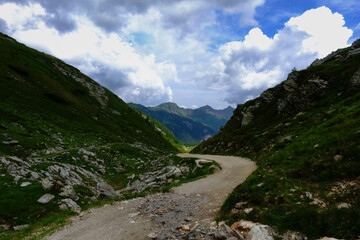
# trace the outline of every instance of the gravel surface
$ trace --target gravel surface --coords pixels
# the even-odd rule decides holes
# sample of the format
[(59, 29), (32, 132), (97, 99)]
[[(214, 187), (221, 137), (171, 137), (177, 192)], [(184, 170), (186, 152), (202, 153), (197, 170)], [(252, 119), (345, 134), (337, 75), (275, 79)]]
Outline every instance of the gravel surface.
[(256, 168), (256, 164), (247, 159), (237, 157), (187, 154), (178, 154), (182, 157), (193, 157), (201, 159), (214, 160), (220, 164), (223, 169), (214, 174), (194, 182), (188, 183), (174, 189), (168, 193), (160, 193), (141, 198), (134, 199), (127, 201), (118, 202), (112, 205), (107, 205), (103, 207), (82, 212), (79, 216), (73, 218), (71, 224), (59, 230), (46, 238), (50, 240), (63, 239), (85, 240), (94, 239), (104, 240), (109, 239), (127, 240), (132, 239), (149, 239), (157, 237), (157, 239), (213, 239), (211, 231), (214, 229), (214, 218), (218, 212), (222, 204), (228, 195), (234, 188), (245, 180)]

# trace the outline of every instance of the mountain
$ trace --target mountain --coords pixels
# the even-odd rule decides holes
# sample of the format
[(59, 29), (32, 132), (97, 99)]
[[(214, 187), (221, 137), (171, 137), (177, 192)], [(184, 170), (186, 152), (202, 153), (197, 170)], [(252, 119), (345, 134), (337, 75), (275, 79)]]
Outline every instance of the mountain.
[(209, 106), (205, 106), (194, 110), (182, 108), (174, 103), (164, 103), (154, 107), (146, 107), (139, 104), (129, 103), (130, 106), (132, 106), (143, 113), (149, 115), (150, 117), (159, 121), (166, 126), (169, 130), (173, 132), (176, 138), (184, 144), (196, 144), (216, 134), (219, 130), (221, 126), (225, 124), (232, 114), (233, 108), (229, 107), (223, 110), (215, 110)]
[(322, 60), (317, 59), (307, 69), (291, 72), (286, 80), (276, 86), (265, 91), (257, 98), (237, 106), (232, 117), (218, 134), (197, 146), (192, 152), (197, 153), (234, 155), (242, 155), (256, 161), (259, 167), (245, 183), (237, 187), (223, 205), (220, 219), (246, 219), (275, 226), (281, 231), (293, 230), (302, 232), (312, 239), (317, 239), (322, 236), (330, 236), (343, 239), (356, 239), (360, 234), (360, 210), (360, 43), (358, 39), (351, 47), (337, 50)]
[(184, 144), (196, 144), (216, 134), (216, 132), (210, 128), (192, 120), (188, 118), (172, 113), (162, 110), (154, 110), (138, 104), (129, 103), (129, 105), (137, 109), (143, 113), (160, 122), (168, 129), (173, 133), (176, 138)]
[[(44, 229), (41, 224), (50, 225), (63, 222), (65, 217), (72, 215), (71, 211), (59, 211), (63, 209), (78, 212), (83, 208), (87, 208), (92, 204), (100, 204), (103, 198), (130, 197), (149, 192), (156, 191), (174, 181), (185, 181), (208, 171), (193, 169), (196, 165), (193, 160), (183, 160), (173, 154), (179, 152), (166, 140), (174, 137), (159, 124), (130, 107), (114, 94), (73, 67), (58, 59), (30, 48), (5, 35), (0, 34), (0, 194), (0, 239), (24, 239), (26, 234), (37, 232), (36, 228)], [(165, 177), (159, 179), (149, 178), (161, 172)], [(12, 231), (21, 225), (22, 231)]]

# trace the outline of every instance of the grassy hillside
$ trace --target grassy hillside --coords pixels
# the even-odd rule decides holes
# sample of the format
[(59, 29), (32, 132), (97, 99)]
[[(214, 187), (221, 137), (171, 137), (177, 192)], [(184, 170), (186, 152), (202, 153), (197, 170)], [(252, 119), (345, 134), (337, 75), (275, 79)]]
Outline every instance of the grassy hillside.
[[(312, 239), (327, 236), (349, 239), (356, 239), (360, 234), (360, 93), (360, 63), (359, 44), (352, 47), (338, 50), (324, 59), (315, 62), (307, 69), (290, 73), (288, 79), (277, 86), (262, 93), (260, 97), (237, 107), (231, 119), (220, 133), (195, 148), (193, 152), (202, 153), (233, 154), (249, 157), (260, 166), (245, 183), (237, 187), (223, 205), (220, 218), (235, 221), (243, 218), (275, 226), (281, 231), (290, 230), (300, 231)], [(247, 214), (245, 209), (252, 210)]]
[[(189, 172), (195, 164), (194, 159), (180, 159), (173, 154), (179, 152), (164, 136), (164, 130), (153, 122), (146, 119), (137, 111), (130, 107), (114, 94), (71, 66), (58, 59), (30, 48), (5, 35), (0, 34), (0, 191), (0, 239), (22, 239), (28, 236), (37, 238), (59, 224), (76, 211), (100, 204), (108, 198), (127, 198), (163, 189), (168, 184), (185, 181), (207, 173), (195, 171)], [(162, 181), (155, 179), (146, 184), (141, 181), (157, 171), (167, 171), (168, 169), (177, 171), (176, 177), (169, 173), (169, 178)], [(47, 203), (40, 203), (39, 199), (46, 194), (53, 198)]]

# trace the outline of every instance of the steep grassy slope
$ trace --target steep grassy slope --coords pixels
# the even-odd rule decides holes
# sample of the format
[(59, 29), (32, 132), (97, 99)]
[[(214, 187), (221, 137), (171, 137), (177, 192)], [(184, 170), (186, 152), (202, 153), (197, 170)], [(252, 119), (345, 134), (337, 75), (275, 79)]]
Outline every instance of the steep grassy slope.
[(159, 121), (166, 126), (169, 130), (173, 132), (176, 138), (184, 144), (190, 144), (190, 145), (199, 143), (211, 136), (215, 135), (231, 116), (233, 109), (229, 107), (223, 110), (215, 110), (209, 106), (205, 106), (197, 109), (188, 109), (182, 108), (173, 103), (164, 103), (155, 107), (146, 107), (139, 104), (130, 103), (131, 106)]
[(258, 163), (259, 169), (243, 184), (237, 187), (222, 207), (221, 218), (233, 221), (244, 218), (275, 226), (281, 231), (289, 229), (302, 232), (311, 238), (317, 238), (321, 236), (330, 236), (339, 238), (354, 239), (360, 235), (360, 93), (360, 44), (354, 44), (351, 48), (341, 49), (301, 71), (293, 71), (284, 82), (273, 88), (267, 90), (258, 98), (238, 106), (230, 120), (219, 134), (196, 147), (193, 152), (203, 153), (232, 154), (250, 157)]
[[(63, 222), (66, 217), (72, 214), (69, 208), (77, 211), (81, 208), (85, 209), (101, 199), (109, 197), (128, 197), (146, 192), (157, 191), (174, 181), (187, 181), (204, 173), (190, 170), (195, 164), (194, 160), (180, 159), (173, 154), (179, 151), (163, 137), (163, 130), (156, 126), (112, 93), (76, 69), (60, 60), (30, 48), (5, 35), (0, 34), (0, 213), (0, 239), (21, 239), (29, 235), (49, 230), (51, 225)], [(162, 181), (154, 179), (146, 184), (138, 179), (146, 179), (154, 172), (166, 173), (169, 178)], [(38, 201), (45, 193), (55, 197), (48, 203), (39, 203)], [(16, 231), (18, 225), (25, 229)], [(175, 177), (172, 171), (177, 171)]]

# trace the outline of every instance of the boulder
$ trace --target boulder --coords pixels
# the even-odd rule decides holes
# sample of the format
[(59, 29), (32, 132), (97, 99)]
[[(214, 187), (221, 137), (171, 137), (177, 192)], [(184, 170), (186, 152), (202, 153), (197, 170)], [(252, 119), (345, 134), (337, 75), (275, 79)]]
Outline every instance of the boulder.
[(259, 225), (254, 227), (249, 231), (249, 232), (246, 237), (246, 240), (271, 240), (275, 239), (272, 237), (273, 230), (268, 226), (264, 225)]
[(37, 202), (44, 204), (48, 203), (54, 199), (55, 197), (54, 195), (50, 194), (46, 194), (44, 195), (37, 200)]
[(335, 159), (333, 160), (337, 162), (342, 160), (345, 158), (341, 155), (336, 155), (332, 158)]
[(22, 183), (21, 183), (20, 187), (25, 187), (31, 185), (31, 183), (29, 182), (24, 182)]
[(97, 188), (100, 192), (100, 196), (103, 196), (109, 198), (114, 198), (118, 196), (116, 192), (115, 191), (112, 186), (111, 186), (105, 182), (98, 182), (97, 184)]
[(71, 199), (69, 198), (62, 200), (60, 205), (59, 206), (60, 209), (65, 210), (70, 209), (72, 211), (79, 213), (81, 212), (81, 207), (75, 202)]
[(54, 185), (52, 181), (51, 181), (47, 178), (43, 178), (45, 179), (42, 179), (41, 183), (44, 190), (47, 191), (51, 190)]
[(340, 203), (342, 204), (338, 204), (337, 207), (338, 209), (347, 208), (345, 209), (351, 208), (351, 204), (347, 203)]
[(65, 197), (73, 199), (75, 201), (77, 201), (79, 198), (76, 193), (73, 187), (74, 186), (68, 185), (67, 185), (62, 188), (61, 189), (59, 195)]

